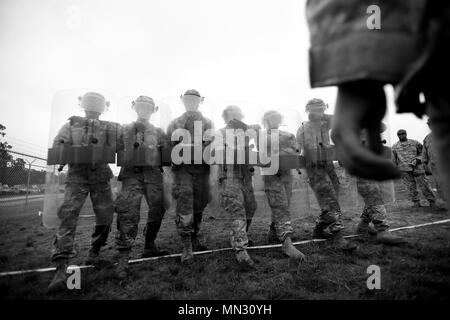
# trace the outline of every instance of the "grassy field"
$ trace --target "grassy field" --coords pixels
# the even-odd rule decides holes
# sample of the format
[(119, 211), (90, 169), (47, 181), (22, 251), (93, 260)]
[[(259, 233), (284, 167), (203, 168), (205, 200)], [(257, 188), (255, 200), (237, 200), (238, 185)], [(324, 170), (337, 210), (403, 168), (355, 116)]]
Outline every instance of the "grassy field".
[[(195, 256), (196, 263), (188, 267), (181, 266), (177, 258), (168, 258), (131, 265), (131, 277), (121, 282), (114, 277), (113, 267), (107, 266), (100, 270), (91, 268), (82, 270), (82, 289), (53, 294), (48, 294), (46, 289), (53, 272), (0, 277), (0, 297), (8, 299), (448, 299), (450, 295), (450, 223), (397, 232), (409, 242), (403, 246), (389, 247), (377, 244), (372, 239), (354, 238), (359, 247), (353, 254), (346, 254), (334, 251), (327, 243), (308, 244), (297, 247), (307, 255), (307, 261), (299, 265), (292, 263), (281, 253), (279, 248), (249, 251), (257, 264), (257, 270), (250, 272), (241, 272), (237, 266), (231, 251)], [(34, 201), (26, 207), (18, 205), (3, 205), (0, 209), (0, 272), (52, 266), (49, 260), (54, 231), (44, 228), (37, 213), (42, 208), (42, 202)], [(400, 200), (388, 207), (392, 227), (397, 227), (447, 219), (449, 212), (432, 210), (428, 208), (410, 209), (408, 201)], [(224, 213), (212, 208), (207, 208), (202, 226), (201, 239), (210, 249), (229, 247), (228, 234), (229, 221)], [(311, 233), (318, 210), (314, 206), (308, 211), (299, 200), (293, 202), (292, 214), (294, 218), (295, 241), (311, 238)], [(266, 238), (270, 216), (263, 194), (258, 194), (259, 208), (248, 234), (256, 246), (267, 244)], [(94, 219), (90, 217), (80, 218), (76, 239), (78, 256), (73, 259), (72, 264), (82, 265), (87, 256)], [(175, 230), (174, 213), (172, 209), (166, 214), (158, 240), (158, 244), (174, 253), (181, 252), (181, 244)], [(353, 234), (362, 208), (360, 204), (353, 208), (349, 205), (344, 212), (344, 220), (347, 234)], [(366, 271), (369, 265), (378, 265), (381, 269), (381, 290), (368, 290), (366, 284), (368, 275)], [(143, 247), (142, 231), (146, 220), (145, 206), (143, 204), (139, 235), (133, 253), (133, 258), (139, 257)], [(114, 236), (116, 229), (114, 224), (113, 231), (103, 252), (104, 259), (115, 261)], [(88, 203), (83, 212), (89, 212), (90, 207)]]

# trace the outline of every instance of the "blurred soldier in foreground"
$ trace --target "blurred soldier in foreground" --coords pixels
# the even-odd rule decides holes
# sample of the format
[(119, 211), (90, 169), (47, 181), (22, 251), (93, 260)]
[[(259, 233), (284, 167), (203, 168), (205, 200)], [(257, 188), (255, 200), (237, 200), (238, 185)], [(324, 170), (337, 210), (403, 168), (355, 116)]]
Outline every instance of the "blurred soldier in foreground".
[[(401, 173), (391, 162), (379, 155), (382, 147), (379, 129), (387, 107), (383, 85), (390, 84), (396, 86), (396, 102), (399, 112), (412, 112), (420, 118), (426, 113), (430, 117), (438, 163), (442, 164), (441, 173), (445, 189), (445, 198), (450, 199), (450, 92), (447, 81), (443, 81), (437, 74), (450, 74), (450, 2), (443, 1), (420, 0), (416, 1), (390, 0), (377, 1), (375, 6), (371, 0), (319, 0), (307, 2), (306, 14), (310, 31), (310, 81), (312, 87), (338, 86), (338, 94), (332, 132), (332, 136), (344, 165), (350, 173), (366, 178), (380, 180), (399, 178)], [(361, 146), (359, 138), (360, 131), (364, 128), (368, 130), (370, 150)]]
[(310, 121), (305, 122), (297, 131), (297, 141), (306, 158), (306, 169), (310, 185), (320, 206), (321, 212), (317, 220), (313, 234), (313, 238), (322, 239), (334, 239), (337, 247), (346, 250), (352, 250), (357, 247), (342, 237), (342, 231), (344, 228), (341, 217), (341, 209), (338, 200), (339, 181), (333, 166), (332, 159), (327, 159), (328, 153), (325, 153), (325, 159), (309, 160), (309, 155), (313, 156), (319, 152), (327, 152), (330, 148), (330, 129), (332, 116), (324, 113), (327, 106), (321, 99), (311, 99), (306, 106), (306, 110), (309, 114)]
[(399, 141), (394, 144), (392, 148), (393, 158), (395, 164), (402, 173), (402, 181), (408, 192), (410, 201), (414, 202), (412, 206), (416, 208), (420, 207), (420, 201), (417, 186), (418, 186), (431, 206), (435, 207), (435, 198), (426, 180), (424, 168), (421, 162), (422, 158), (422, 152), (423, 146), (418, 141), (411, 139), (407, 139), (407, 132), (401, 128), (397, 133)]
[[(219, 177), (220, 199), (221, 205), (225, 211), (229, 214), (232, 221), (231, 232), (231, 245), (235, 252), (236, 258), (239, 264), (245, 269), (249, 269), (254, 268), (254, 263), (248, 254), (246, 250), (249, 244), (247, 233), (257, 206), (252, 184), (252, 180), (254, 169), (252, 165), (246, 164), (238, 164), (234, 161), (230, 164), (226, 163), (219, 165)], [(234, 138), (233, 145), (229, 145), (229, 141), (226, 138), (226, 131), (233, 134), (237, 134), (239, 129), (243, 135), (247, 129), (252, 129), (256, 132), (260, 129), (258, 125), (254, 126), (248, 125), (241, 121), (244, 117), (239, 107), (230, 105), (225, 108), (222, 115), (227, 127), (220, 129), (226, 152), (224, 156), (228, 153), (232, 152), (234, 154), (239, 151), (245, 151), (246, 158), (249, 151), (249, 138), (245, 136), (243, 146), (237, 138)], [(232, 159), (238, 159), (234, 155)]]
[[(203, 251), (208, 249), (199, 243), (198, 234), (202, 218), (203, 211), (207, 205), (209, 200), (209, 178), (210, 168), (205, 162), (198, 164), (190, 164), (172, 165), (172, 171), (174, 176), (173, 197), (176, 201), (176, 223), (178, 232), (181, 237), (183, 244), (183, 250), (181, 258), (181, 263), (189, 263), (193, 258), (192, 250), (199, 251)], [(179, 129), (188, 130), (192, 141), (201, 141), (203, 149), (211, 141), (203, 141), (203, 134), (208, 130), (212, 129), (212, 121), (204, 117), (198, 109), (203, 100), (199, 92), (195, 90), (187, 90), (181, 98), (186, 110), (182, 115), (171, 122), (168, 128), (168, 138), (172, 140), (172, 135)], [(196, 137), (194, 131), (194, 122), (201, 126), (201, 137)], [(180, 143), (182, 141), (171, 141), (172, 145)]]
[[(113, 175), (108, 163), (82, 164), (69, 164), (69, 168), (66, 183), (64, 201), (58, 213), (61, 223), (55, 237), (52, 261), (56, 263), (56, 273), (48, 289), (64, 288), (66, 284), (66, 271), (69, 259), (75, 255), (73, 250), (75, 234), (79, 214), (89, 193), (93, 205), (96, 221), (87, 263), (94, 263), (98, 261), (99, 251), (106, 243), (110, 230), (114, 212), (110, 180)], [(89, 92), (79, 98), (80, 104), (85, 112), (85, 117), (72, 116), (69, 122), (63, 126), (54, 140), (54, 147), (65, 145), (76, 147), (93, 145), (102, 146), (115, 145), (117, 125), (109, 122), (99, 120), (99, 116), (103, 113), (109, 104), (102, 95), (94, 92)]]
[[(431, 132), (424, 138), (423, 145), (422, 157), (425, 168), (426, 173), (433, 176), (434, 181), (437, 189), (437, 193), (441, 200), (445, 202), (444, 195), (442, 188), (442, 177), (439, 173), (436, 153), (433, 141), (433, 133)], [(430, 128), (430, 120), (428, 119), (427, 123)]]
[(163, 197), (163, 178), (160, 157), (162, 147), (168, 147), (168, 142), (163, 130), (152, 125), (149, 121), (151, 116), (157, 109), (152, 98), (145, 96), (140, 96), (131, 104), (137, 115), (137, 120), (129, 124), (123, 125), (119, 138), (118, 151), (132, 152), (140, 147), (144, 150), (152, 151), (154, 164), (145, 166), (123, 166), (119, 174), (118, 180), (122, 182), (122, 189), (115, 202), (115, 210), (117, 214), (117, 224), (116, 243), (119, 254), (119, 261), (117, 269), (118, 276), (122, 278), (126, 276), (128, 264), (129, 255), (137, 235), (142, 197), (146, 200), (149, 208), (146, 226), (144, 230), (145, 244), (142, 258), (166, 255), (168, 251), (158, 249), (155, 244), (155, 240), (159, 231), (165, 211)]
[[(393, 235), (389, 230), (389, 225), (387, 221), (387, 214), (383, 198), (382, 186), (376, 181), (357, 177), (357, 186), (358, 192), (364, 200), (364, 207), (360, 222), (357, 227), (356, 233), (366, 235), (375, 235), (375, 241), (386, 244), (398, 244), (406, 242), (401, 238)], [(362, 141), (363, 145), (367, 145), (367, 134), (364, 130), (362, 133)], [(381, 131), (385, 131), (387, 127), (383, 124)], [(372, 223), (373, 227), (369, 225)]]
[[(268, 174), (263, 174), (264, 188), (272, 212), (271, 216), (272, 224), (278, 239), (282, 244), (282, 252), (289, 257), (295, 260), (304, 260), (305, 257), (303, 253), (296, 249), (292, 242), (291, 238), (293, 231), (290, 212), (289, 208), (292, 195), (292, 188), (293, 178), (290, 169), (279, 168), (278, 172), (274, 175)], [(266, 112), (263, 117), (263, 122), (264, 126), (267, 131), (267, 150), (272, 150), (271, 141), (271, 135), (278, 131), (278, 156), (294, 154), (299, 154), (298, 150), (298, 146), (294, 135), (288, 132), (283, 131), (278, 129), (282, 122), (282, 115), (274, 110)], [(275, 155), (269, 155), (272, 157)]]

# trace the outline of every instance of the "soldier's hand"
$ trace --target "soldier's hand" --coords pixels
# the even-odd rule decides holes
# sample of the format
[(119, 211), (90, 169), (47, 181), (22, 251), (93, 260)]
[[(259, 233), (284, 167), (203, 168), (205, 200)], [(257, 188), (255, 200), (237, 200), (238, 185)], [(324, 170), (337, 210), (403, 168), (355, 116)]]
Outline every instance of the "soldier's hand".
[[(386, 110), (386, 103), (382, 84), (367, 81), (348, 84), (339, 87), (339, 91), (332, 128), (331, 136), (335, 144), (338, 155), (344, 166), (350, 174), (356, 175), (364, 178), (378, 180), (386, 180), (400, 177), (400, 172), (392, 162), (381, 156), (382, 146), (380, 134), (381, 122)], [(368, 148), (361, 143), (360, 134), (363, 129), (367, 129), (367, 136)]]

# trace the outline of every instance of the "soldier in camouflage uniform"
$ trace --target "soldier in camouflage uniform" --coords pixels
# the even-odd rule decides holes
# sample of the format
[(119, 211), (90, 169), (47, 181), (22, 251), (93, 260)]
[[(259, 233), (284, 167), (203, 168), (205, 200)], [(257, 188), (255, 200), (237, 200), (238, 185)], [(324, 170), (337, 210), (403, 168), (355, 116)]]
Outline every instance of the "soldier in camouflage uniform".
[[(264, 187), (272, 213), (271, 218), (272, 222), (271, 226), (275, 231), (277, 238), (282, 244), (282, 252), (289, 257), (295, 260), (303, 260), (305, 257), (303, 253), (296, 249), (292, 242), (291, 238), (293, 231), (289, 207), (292, 194), (292, 186), (293, 178), (290, 169), (279, 168), (278, 172), (274, 175), (266, 174), (263, 175)], [(298, 146), (294, 135), (278, 129), (282, 121), (282, 117), (279, 112), (272, 110), (265, 113), (263, 117), (263, 122), (268, 134), (267, 139), (267, 149), (272, 151), (271, 142), (271, 138), (272, 130), (278, 130), (278, 150), (280, 155), (298, 154)]]
[[(69, 164), (69, 168), (66, 183), (64, 201), (58, 212), (58, 216), (62, 221), (56, 234), (52, 256), (52, 261), (56, 263), (57, 268), (55, 276), (49, 286), (51, 290), (66, 286), (66, 271), (69, 258), (75, 255), (73, 249), (78, 217), (88, 195), (90, 195), (96, 219), (96, 223), (89, 253), (88, 263), (96, 263), (101, 247), (105, 245), (110, 230), (114, 212), (110, 180), (114, 176), (107, 163), (89, 164)], [(79, 98), (81, 107), (85, 110), (85, 117), (72, 116), (69, 122), (62, 127), (54, 140), (53, 148), (61, 145), (80, 146), (96, 145), (101, 146), (116, 146), (117, 124), (99, 120), (100, 116), (109, 104), (102, 95), (94, 92), (89, 92)]]
[[(117, 214), (117, 222), (116, 245), (119, 252), (119, 261), (117, 269), (117, 275), (121, 278), (126, 277), (129, 255), (137, 235), (142, 197), (146, 200), (149, 208), (146, 226), (144, 230), (145, 242), (142, 258), (166, 255), (168, 251), (158, 249), (154, 242), (158, 234), (165, 211), (163, 197), (163, 178), (160, 158), (155, 157), (156, 164), (145, 166), (126, 166), (121, 168), (118, 179), (122, 184), (122, 189), (115, 202), (115, 210)], [(152, 98), (144, 96), (140, 96), (132, 103), (138, 117), (137, 121), (123, 126), (119, 138), (118, 150), (127, 150), (143, 146), (160, 154), (161, 149), (168, 146), (167, 138), (163, 130), (152, 125), (149, 121), (150, 117), (157, 109)]]
[[(444, 194), (442, 188), (442, 178), (438, 171), (437, 164), (437, 158), (435, 150), (433, 143), (433, 135), (431, 131), (424, 139), (423, 143), (422, 160), (425, 167), (426, 173), (431, 174), (435, 182), (438, 194), (441, 199), (444, 200)], [(430, 120), (428, 120), (427, 123), (430, 127)]]
[[(376, 241), (387, 244), (397, 244), (405, 242), (402, 238), (392, 235), (389, 230), (389, 225), (387, 222), (387, 215), (386, 210), (382, 196), (382, 192), (380, 189), (380, 185), (375, 181), (357, 177), (357, 186), (358, 192), (364, 200), (364, 207), (360, 223), (358, 224), (356, 232), (359, 234), (376, 234)], [(370, 228), (370, 223), (373, 223), (373, 228)]]
[[(172, 193), (173, 197), (176, 201), (176, 223), (178, 232), (181, 237), (183, 244), (183, 250), (181, 258), (181, 263), (189, 263), (193, 257), (192, 250), (201, 251), (208, 249), (200, 243), (197, 237), (202, 219), (203, 211), (207, 205), (209, 200), (209, 178), (210, 170), (209, 166), (203, 162), (202, 164), (190, 164), (172, 165), (172, 170), (174, 178), (174, 183)], [(194, 137), (194, 122), (201, 123), (201, 134), (208, 130), (212, 130), (212, 121), (204, 117), (198, 109), (203, 99), (198, 91), (192, 89), (187, 91), (181, 96), (186, 112), (171, 122), (168, 128), (168, 138), (171, 139), (173, 134), (177, 129), (188, 130), (192, 140), (201, 139), (204, 148), (211, 141), (203, 141), (203, 137)], [(179, 141), (171, 141), (172, 145), (179, 143)]]
[[(306, 169), (310, 185), (320, 206), (321, 212), (317, 220), (313, 234), (313, 238), (326, 239), (330, 238), (336, 241), (337, 246), (345, 250), (354, 250), (356, 246), (345, 240), (342, 236), (341, 232), (344, 228), (341, 217), (341, 209), (338, 201), (339, 181), (334, 169), (332, 160), (316, 161), (307, 161)], [(306, 112), (308, 112), (310, 121), (303, 123), (297, 132), (297, 141), (304, 154), (308, 152), (314, 153), (318, 148), (325, 148), (330, 147), (330, 129), (332, 116), (324, 113), (327, 106), (321, 99), (311, 99), (306, 106)]]
[(402, 172), (402, 179), (403, 183), (407, 189), (410, 199), (413, 203), (413, 207), (420, 207), (420, 201), (417, 186), (418, 186), (429, 203), (433, 208), (435, 205), (435, 198), (426, 180), (424, 168), (421, 162), (422, 158), (422, 152), (423, 146), (417, 140), (407, 139), (407, 134), (406, 130), (400, 129), (397, 133), (399, 141), (394, 144), (392, 148), (393, 157), (393, 161)]
[[(357, 227), (356, 233), (366, 235), (374, 235), (377, 242), (388, 244), (399, 244), (405, 241), (401, 238), (393, 235), (389, 230), (389, 225), (387, 221), (387, 214), (383, 199), (381, 185), (376, 181), (357, 177), (357, 189), (364, 202), (364, 208), (361, 216), (361, 220)], [(362, 140), (362, 144), (367, 146), (367, 131), (365, 130), (361, 133)], [(383, 122), (381, 132), (384, 132), (387, 128)]]
[[(239, 264), (245, 269), (249, 269), (254, 268), (254, 263), (248, 254), (246, 250), (249, 244), (247, 233), (257, 206), (252, 183), (254, 168), (248, 164), (237, 164), (233, 162), (229, 164), (225, 163), (219, 165), (219, 180), (220, 200), (222, 208), (229, 214), (232, 221), (231, 232), (231, 245), (235, 252), (236, 258)], [(249, 138), (245, 136), (244, 145), (240, 145), (234, 137), (234, 145), (228, 145), (226, 138), (226, 131), (234, 135), (239, 128), (244, 132), (248, 129), (252, 129), (256, 132), (260, 129), (258, 125), (254, 126), (248, 125), (242, 122), (243, 116), (242, 112), (238, 106), (227, 106), (224, 110), (222, 116), (227, 126), (220, 131), (226, 151), (225, 155), (233, 151), (242, 150), (249, 151)]]

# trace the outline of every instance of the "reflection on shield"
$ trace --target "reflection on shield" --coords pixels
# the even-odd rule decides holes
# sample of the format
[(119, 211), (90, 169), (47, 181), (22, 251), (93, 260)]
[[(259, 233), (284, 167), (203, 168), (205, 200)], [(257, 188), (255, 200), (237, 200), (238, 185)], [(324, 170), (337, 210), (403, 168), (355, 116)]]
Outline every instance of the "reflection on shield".
[[(58, 214), (64, 201), (69, 205), (82, 205), (80, 216), (93, 216), (92, 204), (89, 199), (84, 203), (77, 203), (82, 200), (75, 199), (78, 195), (66, 191), (66, 182), (81, 183), (96, 183), (99, 179), (103, 181), (112, 175), (108, 165), (115, 162), (116, 145), (118, 132), (118, 125), (114, 120), (114, 110), (111, 110), (110, 103), (113, 96), (105, 91), (98, 92), (88, 89), (73, 89), (59, 92), (55, 94), (52, 104), (46, 177), (46, 188), (44, 200), (43, 223), (47, 228), (57, 228), (61, 222)], [(87, 112), (99, 115), (86, 117)], [(69, 173), (68, 166), (72, 168)]]

